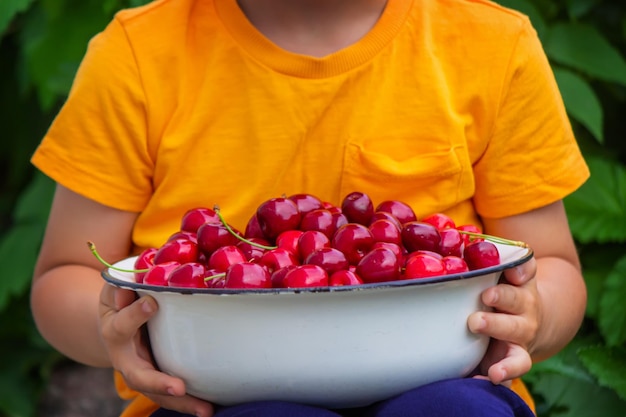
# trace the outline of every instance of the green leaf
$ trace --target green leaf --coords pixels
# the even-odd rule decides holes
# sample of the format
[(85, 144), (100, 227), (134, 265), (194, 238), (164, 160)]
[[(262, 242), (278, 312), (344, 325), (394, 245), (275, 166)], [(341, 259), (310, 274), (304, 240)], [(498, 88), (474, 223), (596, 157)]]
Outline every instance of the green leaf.
[(48, 177), (37, 171), (36, 172), (30, 184), (21, 194), (17, 202), (14, 213), (14, 220), (18, 223), (33, 222), (44, 225), (47, 220), (55, 188), (55, 183)]
[(598, 3), (598, 0), (567, 0), (567, 8), (569, 16), (573, 19), (577, 19), (584, 16)]
[(626, 400), (626, 347), (615, 347), (597, 346), (581, 349), (578, 353), (580, 359), (594, 376), (596, 377), (600, 385), (614, 390), (622, 400)]
[(37, 256), (39, 246), (41, 239), (42, 230), (40, 226), (35, 224), (15, 226), (2, 236), (0, 243), (0, 276), (9, 277), (11, 279), (4, 279), (0, 280), (0, 310), (4, 309), (11, 296), (17, 295), (26, 292), (31, 282), (33, 269)]
[(581, 339), (577, 338), (562, 351), (548, 360), (535, 364), (529, 373), (523, 378), (529, 385), (532, 393), (537, 403), (538, 416), (567, 417), (625, 417), (626, 405), (612, 389), (600, 386), (593, 377), (587, 371), (576, 353), (581, 349), (589, 346), (593, 339)]
[(0, 276), (12, 278), (0, 280), (0, 312), (4, 309), (11, 297), (26, 292), (31, 282), (33, 269), (45, 227), (54, 188), (51, 180), (41, 174), (37, 174), (30, 185), (21, 195), (16, 205), (13, 225), (7, 232), (0, 236)]
[(619, 242), (626, 242), (626, 167), (607, 158), (587, 156), (587, 160), (591, 173), (589, 180), (578, 190), (565, 198), (565, 204), (570, 217), (570, 227), (575, 238), (582, 243), (596, 242), (600, 243)]
[(75, 2), (72, 7), (67, 7), (61, 14), (54, 10), (47, 11), (43, 9), (37, 9), (37, 13), (29, 14), (24, 23), (25, 27), (21, 34), (22, 50), (25, 69), (28, 77), (28, 85), (32, 85), (36, 88), (41, 105), (44, 110), (50, 110), (52, 106), (65, 97), (68, 93), (79, 65), (86, 51), (88, 42), (95, 34), (103, 29), (111, 18), (102, 12), (102, 4), (98, 2)]
[(129, 0), (129, 6), (131, 7), (135, 7), (147, 4), (154, 0)]
[(2, 0), (0, 3), (0, 39), (4, 35), (8, 28), (11, 22), (16, 15), (27, 10), (31, 4), (35, 0)]
[(617, 245), (612, 245), (586, 246), (581, 249), (580, 254), (584, 277), (587, 289), (587, 297), (586, 316), (597, 321), (600, 315), (600, 304), (605, 291), (605, 281), (613, 269), (616, 263), (626, 252), (624, 245)]
[(624, 301), (626, 298), (626, 256), (623, 256), (617, 263), (606, 279), (604, 291), (600, 303), (599, 325), (602, 334), (609, 346), (618, 346), (626, 343), (626, 304)]
[(601, 104), (594, 91), (584, 78), (569, 70), (562, 68), (555, 67), (553, 70), (567, 110), (571, 117), (585, 126), (600, 143), (604, 143), (603, 124), (603, 110)]
[(533, 26), (537, 32), (539, 37), (541, 38), (545, 35), (546, 29), (546, 24), (544, 19), (541, 13), (530, 1), (524, 0), (497, 0), (497, 3), (505, 7), (513, 9), (518, 11), (528, 16)]
[(544, 45), (547, 55), (556, 62), (582, 72), (595, 79), (626, 85), (626, 61), (617, 49), (607, 41), (605, 37), (593, 26), (579, 23), (557, 23), (548, 29)]

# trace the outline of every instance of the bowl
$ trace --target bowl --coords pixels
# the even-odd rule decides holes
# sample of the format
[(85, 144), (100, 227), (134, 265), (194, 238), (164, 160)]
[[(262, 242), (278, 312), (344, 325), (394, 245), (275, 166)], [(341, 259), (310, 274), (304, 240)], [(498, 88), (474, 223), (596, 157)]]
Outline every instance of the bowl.
[[(533, 255), (532, 249), (496, 243), (502, 262), (496, 266), (460, 274), (354, 286), (295, 289), (269, 289), (255, 290), (175, 288), (143, 285), (134, 282), (133, 274), (106, 269), (102, 274), (107, 283), (153, 296), (159, 304), (159, 311), (147, 324), (153, 355), (160, 370), (183, 379), (190, 394), (217, 404), (230, 405), (260, 400), (282, 400), (332, 408), (360, 407), (391, 397), (421, 385), (449, 378), (466, 376), (474, 370), (485, 354), (489, 341), (488, 337), (469, 333), (466, 320), (472, 312), (487, 309), (480, 300), (480, 293), (497, 282), (503, 270), (527, 262)], [(132, 269), (135, 257), (117, 262), (116, 267)]]

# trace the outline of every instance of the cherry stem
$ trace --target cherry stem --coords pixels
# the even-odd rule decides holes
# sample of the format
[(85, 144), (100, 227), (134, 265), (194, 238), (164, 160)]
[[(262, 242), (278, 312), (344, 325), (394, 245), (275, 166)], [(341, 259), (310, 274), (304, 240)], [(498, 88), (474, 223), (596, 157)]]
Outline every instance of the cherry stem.
[(520, 241), (516, 241), (500, 237), (479, 233), (472, 232), (461, 230), (458, 231), (462, 234), (465, 234), (471, 237), (480, 238), (491, 241), (497, 243), (525, 248), (529, 248), (529, 245), (527, 243)]
[(218, 279), (224, 277), (225, 277), (226, 273), (224, 272), (225, 273), (220, 273), (213, 275), (205, 277), (204, 280), (206, 282)]
[(225, 220), (220, 211), (220, 207), (216, 205), (212, 208), (224, 226), (231, 234), (240, 240), (253, 246), (263, 249), (268, 250), (272, 250), (277, 248), (277, 246), (269, 246), (260, 244), (249, 240), (236, 233)]
[(143, 273), (148, 271), (148, 269), (135, 269), (131, 270), (118, 267), (109, 263), (102, 258), (99, 254), (94, 243), (88, 240), (87, 244), (90, 250), (99, 261), (104, 265), (111, 269), (116, 270), (121, 272), (134, 273)]

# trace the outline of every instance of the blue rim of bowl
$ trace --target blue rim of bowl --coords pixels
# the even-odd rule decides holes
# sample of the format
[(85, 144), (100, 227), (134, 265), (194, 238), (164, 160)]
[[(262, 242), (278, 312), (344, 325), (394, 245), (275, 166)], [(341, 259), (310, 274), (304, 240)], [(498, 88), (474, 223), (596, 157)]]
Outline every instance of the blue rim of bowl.
[(101, 274), (105, 281), (115, 286), (133, 290), (187, 294), (250, 294), (313, 293), (328, 293), (361, 290), (371, 290), (381, 288), (387, 288), (413, 286), (417, 286), (461, 280), (465, 280), (489, 274), (496, 273), (524, 264), (534, 256), (532, 248), (519, 248), (527, 251), (523, 256), (494, 266), (466, 272), (432, 277), (420, 278), (355, 285), (297, 288), (249, 288), (245, 289), (229, 288), (203, 288), (175, 287), (150, 285), (126, 281), (115, 277), (109, 273), (109, 268), (104, 269)]

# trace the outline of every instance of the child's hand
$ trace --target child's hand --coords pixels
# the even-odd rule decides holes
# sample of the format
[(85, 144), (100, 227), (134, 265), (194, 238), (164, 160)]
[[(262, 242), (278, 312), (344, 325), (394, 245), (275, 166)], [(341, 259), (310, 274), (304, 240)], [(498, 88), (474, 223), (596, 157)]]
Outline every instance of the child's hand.
[(523, 375), (530, 370), (532, 363), (531, 357), (529, 352), (537, 336), (537, 332), (542, 323), (542, 305), (535, 278), (536, 268), (536, 261), (532, 259), (521, 266), (504, 271), (504, 280), (499, 284), (484, 291), (482, 295), (482, 300), (485, 305), (493, 308), (494, 312), (476, 312), (469, 316), (468, 323), (469, 330), (474, 333), (487, 335), (492, 338), (488, 350), (479, 367), (480, 373), (496, 384), (506, 382)]
[(151, 355), (142, 331), (142, 327), (156, 312), (158, 307), (156, 301), (151, 297), (147, 296), (137, 299), (133, 291), (116, 288), (110, 285), (105, 285), (101, 293), (99, 310), (100, 316), (100, 329), (103, 341), (107, 349), (113, 367), (121, 373), (130, 388), (142, 393), (162, 407), (197, 416), (210, 417), (213, 413), (212, 405), (204, 401), (186, 394), (184, 382), (180, 379), (170, 376), (155, 369)]

